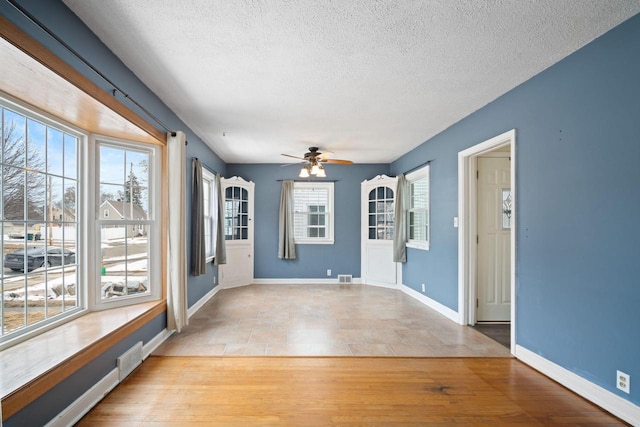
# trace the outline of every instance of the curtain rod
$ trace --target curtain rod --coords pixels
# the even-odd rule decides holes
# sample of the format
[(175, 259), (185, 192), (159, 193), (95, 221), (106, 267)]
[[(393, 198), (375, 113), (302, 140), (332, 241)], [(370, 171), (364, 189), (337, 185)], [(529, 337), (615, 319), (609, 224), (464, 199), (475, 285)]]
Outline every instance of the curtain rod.
[[(201, 162), (202, 166), (203, 166), (210, 172), (214, 174), (218, 174), (214, 169), (205, 164), (206, 163)], [(192, 157), (192, 160), (199, 160), (198, 157)]]
[(116, 92), (118, 92), (140, 109), (150, 118), (163, 128), (167, 133), (172, 131), (159, 119), (122, 89), (100, 71), (86, 59), (54, 33), (40, 21), (31, 14), (14, 0), (7, 0), (11, 5), (29, 20), (61, 45), (107, 83), (113, 87), (112, 94), (115, 98)]
[(429, 160), (412, 168), (405, 172), (404, 171), (404, 175), (406, 175), (419, 169), (430, 164), (434, 160)]

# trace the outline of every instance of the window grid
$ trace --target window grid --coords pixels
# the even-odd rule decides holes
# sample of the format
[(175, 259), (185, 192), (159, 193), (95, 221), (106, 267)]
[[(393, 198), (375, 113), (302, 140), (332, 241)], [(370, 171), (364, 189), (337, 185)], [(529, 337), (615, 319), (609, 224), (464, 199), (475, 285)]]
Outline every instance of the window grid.
[(371, 240), (393, 240), (394, 226), (394, 194), (393, 190), (385, 186), (380, 186), (370, 191), (368, 198), (369, 202), (368, 213), (369, 211), (368, 224), (368, 238)]
[(226, 188), (225, 193), (225, 240), (248, 240), (248, 222), (249, 218), (248, 207), (248, 190), (238, 186), (231, 186)]
[(409, 187), (409, 209), (407, 213), (408, 233), (409, 246), (413, 245), (424, 250), (429, 248), (429, 170), (427, 166), (408, 177)]
[(333, 183), (294, 183), (294, 238), (297, 243), (333, 243), (332, 219), (333, 215), (332, 211), (333, 197)]
[(2, 177), (0, 192), (0, 224), (2, 239), (0, 246), (2, 250), (0, 284), (0, 343), (50, 323), (66, 312), (76, 311), (80, 306), (82, 290), (78, 285), (78, 270), (76, 262), (76, 254), (79, 250), (76, 194), (78, 187), (77, 163), (79, 134), (72, 134), (62, 126), (24, 109), (11, 106), (2, 102), (0, 106), (0, 132), (2, 143), (0, 149), (0, 173)]

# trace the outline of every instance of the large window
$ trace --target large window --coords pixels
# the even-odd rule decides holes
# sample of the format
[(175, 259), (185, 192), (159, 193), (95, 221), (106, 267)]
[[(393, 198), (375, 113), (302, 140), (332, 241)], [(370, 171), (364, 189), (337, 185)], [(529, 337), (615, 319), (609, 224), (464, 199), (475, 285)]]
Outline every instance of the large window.
[(154, 147), (101, 138), (96, 140), (96, 155), (98, 159), (99, 191), (98, 212), (108, 211), (109, 214), (96, 219), (101, 251), (100, 256), (100, 285), (98, 303), (104, 303), (125, 298), (147, 296), (152, 295), (152, 281), (150, 265), (152, 250), (160, 244), (157, 240), (158, 233), (153, 231), (156, 225), (155, 195), (152, 191), (156, 158)]
[(300, 183), (296, 182), (294, 185), (294, 237), (296, 243), (308, 243), (333, 244), (333, 183)]
[(407, 175), (407, 180), (409, 184), (409, 206), (407, 222), (408, 228), (408, 241), (407, 246), (422, 249), (429, 249), (429, 166), (426, 166), (411, 174)]
[(0, 278), (0, 342), (6, 341), (70, 313), (76, 312), (82, 306), (83, 290), (79, 283), (77, 255), (82, 248), (78, 238), (79, 228), (77, 203), (78, 185), (78, 148), (82, 135), (64, 126), (12, 104), (0, 102), (2, 144), (0, 164), (2, 179), (1, 183), (0, 222), (2, 257), (2, 272)]
[[(63, 123), (14, 103), (0, 99), (2, 145), (0, 151), (1, 196), (0, 201), (1, 268), (0, 281), (0, 349), (17, 339), (30, 336), (84, 310), (109, 307), (115, 300), (120, 305), (159, 297), (160, 283), (158, 271), (160, 252), (157, 184), (159, 148), (153, 146), (105, 139), (96, 140)], [(96, 184), (95, 191), (87, 183)]]

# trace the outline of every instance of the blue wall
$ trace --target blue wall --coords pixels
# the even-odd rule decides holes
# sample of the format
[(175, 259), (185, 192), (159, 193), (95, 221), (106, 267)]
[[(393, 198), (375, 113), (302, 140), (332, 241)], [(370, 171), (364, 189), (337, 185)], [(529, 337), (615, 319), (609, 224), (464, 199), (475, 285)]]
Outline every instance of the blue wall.
[(409, 251), (407, 264), (403, 270), (405, 283), (416, 289), (421, 281), (430, 284), (427, 295), (457, 310), (457, 232), (451, 227), (453, 217), (457, 215), (457, 152), (511, 129), (516, 128), (517, 205), (517, 343), (636, 404), (640, 403), (640, 387), (633, 388), (629, 396), (615, 388), (616, 368), (640, 379), (640, 265), (638, 261), (640, 240), (640, 82), (640, 14), (590, 44), (405, 155), (391, 165), (391, 173), (397, 174), (433, 158), (431, 173), (432, 239), (430, 252)]
[(297, 260), (281, 260), (277, 258), (278, 242), (278, 221), (281, 187), (280, 179), (296, 180), (300, 168), (294, 165), (283, 167), (271, 164), (231, 164), (227, 166), (228, 177), (236, 175), (255, 182), (255, 208), (254, 221), (255, 243), (254, 278), (314, 278), (327, 279), (326, 270), (331, 269), (333, 279), (339, 274), (349, 274), (360, 278), (360, 190), (361, 182), (381, 174), (388, 174), (388, 164), (326, 165), (327, 180), (336, 180), (334, 186), (335, 224), (334, 237), (336, 242), (332, 245), (296, 245)]

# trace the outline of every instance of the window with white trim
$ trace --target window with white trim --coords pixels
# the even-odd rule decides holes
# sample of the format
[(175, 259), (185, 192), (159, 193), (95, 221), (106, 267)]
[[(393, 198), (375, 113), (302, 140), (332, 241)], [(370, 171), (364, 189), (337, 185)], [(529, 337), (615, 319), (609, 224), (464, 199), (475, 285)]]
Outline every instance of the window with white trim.
[(0, 147), (1, 190), (0, 209), (1, 260), (0, 289), (0, 343), (35, 332), (38, 328), (78, 312), (83, 306), (84, 289), (81, 285), (78, 255), (84, 249), (78, 236), (80, 229), (77, 194), (79, 194), (79, 144), (84, 136), (75, 130), (13, 103), (0, 99), (0, 131), (2, 143)]
[(157, 249), (160, 245), (160, 239), (158, 215), (158, 196), (155, 183), (159, 152), (155, 146), (118, 140), (108, 138), (98, 137), (95, 141), (99, 198), (97, 202), (101, 208), (107, 203), (118, 213), (110, 218), (96, 218), (97, 237), (101, 247), (99, 285), (95, 300), (98, 305), (106, 304), (110, 306), (117, 300), (140, 300), (155, 299), (159, 294), (159, 272), (151, 267), (160, 263), (152, 261), (159, 256)]
[(294, 182), (294, 237), (296, 243), (309, 244), (333, 244), (334, 240), (334, 232), (333, 228), (334, 218), (333, 214), (334, 186), (332, 182)]
[(202, 174), (203, 179), (204, 226), (206, 261), (208, 262), (212, 261), (215, 255), (215, 245), (217, 237), (218, 206), (215, 179), (215, 175), (207, 170), (203, 168)]
[(409, 208), (407, 214), (407, 233), (408, 239), (407, 246), (410, 247), (427, 250), (429, 249), (429, 237), (430, 233), (429, 226), (429, 167), (428, 165), (406, 176), (409, 187)]

